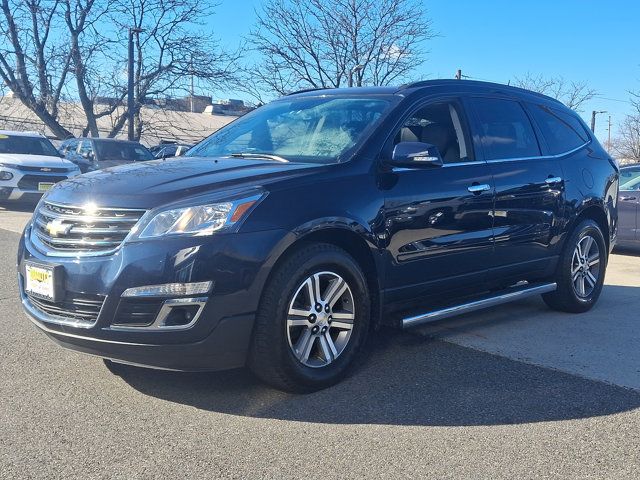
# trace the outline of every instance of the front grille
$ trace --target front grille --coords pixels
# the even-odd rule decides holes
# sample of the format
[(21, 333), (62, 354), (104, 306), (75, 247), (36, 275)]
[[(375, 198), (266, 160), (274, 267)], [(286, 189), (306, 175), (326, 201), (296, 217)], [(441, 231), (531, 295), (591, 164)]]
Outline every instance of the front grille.
[(34, 224), (31, 235), (32, 241), (43, 249), (45, 253), (54, 252), (59, 255), (69, 254), (71, 256), (91, 255), (108, 253), (119, 247), (135, 225), (146, 211), (142, 210), (107, 208), (92, 208), (61, 205), (44, 201), (34, 216)]
[(92, 295), (67, 292), (65, 296), (64, 300), (55, 303), (49, 300), (41, 299), (31, 295), (27, 294), (28, 299), (32, 306), (43, 313), (51, 316), (64, 318), (66, 320), (72, 320), (88, 326), (96, 322), (105, 299), (105, 297), (100, 295)]
[(17, 169), (21, 171), (35, 172), (56, 173), (66, 173), (72, 170), (72, 169), (64, 167), (47, 167), (29, 166), (17, 165)]
[(38, 185), (40, 182), (53, 183), (57, 183), (68, 178), (64, 176), (38, 175), (27, 174), (23, 176), (18, 183), (18, 187), (23, 190), (38, 190)]

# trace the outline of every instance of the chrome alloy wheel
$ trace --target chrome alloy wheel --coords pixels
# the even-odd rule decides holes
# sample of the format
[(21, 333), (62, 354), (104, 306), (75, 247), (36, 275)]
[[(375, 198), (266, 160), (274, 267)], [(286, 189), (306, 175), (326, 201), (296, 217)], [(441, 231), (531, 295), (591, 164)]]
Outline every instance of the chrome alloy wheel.
[(572, 257), (571, 268), (572, 283), (575, 293), (581, 298), (586, 298), (594, 291), (599, 277), (600, 267), (600, 250), (598, 244), (593, 237), (586, 235), (578, 241)]
[(352, 334), (355, 316), (355, 309), (352, 291), (346, 281), (339, 275), (333, 272), (323, 271), (310, 276), (300, 285), (294, 295), (289, 307), (286, 325), (287, 336), (290, 348), (300, 363), (306, 366), (314, 368), (327, 366), (337, 359), (347, 346)]

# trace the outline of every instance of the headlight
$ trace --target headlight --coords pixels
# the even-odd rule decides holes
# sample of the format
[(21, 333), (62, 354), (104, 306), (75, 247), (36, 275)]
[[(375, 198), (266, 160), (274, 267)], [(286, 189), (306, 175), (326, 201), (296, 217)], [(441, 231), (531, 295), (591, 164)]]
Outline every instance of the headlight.
[(245, 218), (254, 205), (261, 199), (264, 195), (255, 195), (251, 196), (223, 202), (173, 208), (160, 211), (144, 224), (138, 237), (142, 239), (159, 237), (169, 235), (180, 235), (201, 236), (210, 235), (218, 231), (229, 228)]

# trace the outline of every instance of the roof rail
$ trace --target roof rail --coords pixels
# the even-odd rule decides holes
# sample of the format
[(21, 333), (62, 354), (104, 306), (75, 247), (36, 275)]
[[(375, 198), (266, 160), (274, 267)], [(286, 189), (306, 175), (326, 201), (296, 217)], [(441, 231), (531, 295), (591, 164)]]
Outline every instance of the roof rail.
[(424, 80), (420, 81), (412, 82), (406, 84), (400, 85), (397, 89), (402, 90), (410, 88), (417, 88), (425, 86), (433, 85), (434, 81), (432, 80)]
[(431, 80), (424, 80), (401, 85), (397, 90), (402, 90), (412, 88), (416, 88), (441, 85), (446, 84), (452, 85), (461, 84), (461, 85), (470, 84), (505, 90), (517, 91), (562, 104), (563, 103), (559, 100), (544, 94), (516, 86), (483, 81), (461, 79), (463, 80), (451, 79), (435, 79)]
[(315, 91), (324, 90), (328, 89), (328, 87), (314, 87), (316, 88), (312, 88), (304, 89), (288, 93), (283, 96), (288, 96), (298, 94)]

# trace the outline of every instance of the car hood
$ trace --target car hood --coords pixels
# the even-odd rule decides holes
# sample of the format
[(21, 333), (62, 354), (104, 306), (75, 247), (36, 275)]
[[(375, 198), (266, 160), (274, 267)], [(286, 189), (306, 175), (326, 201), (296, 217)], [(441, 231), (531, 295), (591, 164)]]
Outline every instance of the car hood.
[(297, 163), (282, 163), (266, 160), (223, 157), (215, 158), (180, 157), (168, 160), (158, 160), (132, 163), (93, 172), (78, 176), (56, 185), (46, 197), (49, 201), (73, 205), (80, 205), (90, 202), (102, 207), (141, 208), (152, 208), (191, 196), (210, 192), (262, 186), (291, 177), (306, 175), (326, 167), (321, 165)]
[(70, 168), (75, 167), (73, 163), (60, 157), (56, 156), (33, 155), (23, 154), (10, 154), (0, 153), (0, 163), (12, 164), (29, 167), (45, 167)]

